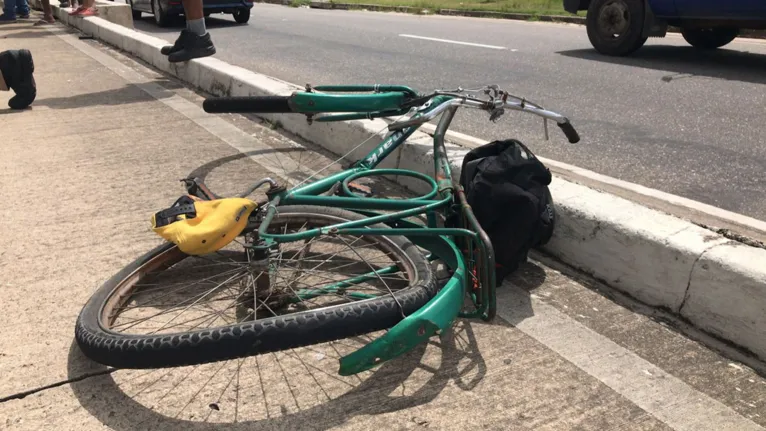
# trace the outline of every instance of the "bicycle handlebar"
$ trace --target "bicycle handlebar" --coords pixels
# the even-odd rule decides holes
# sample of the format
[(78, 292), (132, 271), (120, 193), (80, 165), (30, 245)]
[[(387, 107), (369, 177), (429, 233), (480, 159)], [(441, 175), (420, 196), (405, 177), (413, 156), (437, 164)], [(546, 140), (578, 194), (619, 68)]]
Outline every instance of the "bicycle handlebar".
[(561, 129), (566, 136), (570, 143), (577, 143), (580, 139), (579, 135), (571, 123), (567, 120), (564, 124), (558, 123), (557, 124)]
[[(441, 114), (448, 109), (454, 106), (466, 106), (488, 110), (495, 106), (490, 102), (467, 98), (455, 98), (444, 102), (432, 110), (417, 118), (392, 123), (387, 127), (391, 131), (398, 130), (426, 123)], [(562, 115), (523, 101), (519, 102), (511, 102), (505, 101), (498, 107), (530, 113), (556, 122), (566, 136), (570, 143), (576, 143), (580, 141), (579, 135), (568, 119)]]
[[(447, 95), (453, 97), (435, 108), (419, 117), (392, 123), (387, 128), (392, 131), (427, 123), (451, 107), (464, 106), (481, 109), (492, 112), (492, 120), (496, 119), (496, 114), (502, 114), (502, 110), (507, 109), (530, 113), (548, 120), (555, 121), (570, 143), (576, 143), (580, 141), (580, 137), (568, 119), (564, 116), (524, 100), (514, 101), (507, 101), (507, 92), (503, 99), (483, 100), (461, 94), (437, 91), (432, 95), (419, 100), (424, 100), (437, 95)], [(300, 113), (300, 109), (294, 107), (291, 102), (291, 96), (247, 96), (245, 97), (222, 97), (206, 99), (203, 103), (204, 111), (210, 113)]]
[(246, 96), (242, 97), (226, 97), (210, 98), (203, 101), (203, 110), (208, 113), (291, 113), (293, 111), (290, 105), (288, 96)]

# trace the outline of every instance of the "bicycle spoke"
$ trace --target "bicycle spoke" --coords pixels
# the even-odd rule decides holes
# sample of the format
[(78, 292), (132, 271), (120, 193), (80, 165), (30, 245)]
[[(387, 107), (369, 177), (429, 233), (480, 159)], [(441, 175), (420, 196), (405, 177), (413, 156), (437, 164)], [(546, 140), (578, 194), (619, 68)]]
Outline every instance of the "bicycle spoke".
[[(188, 310), (202, 299), (212, 293), (216, 291), (222, 284), (222, 283), (202, 294), (197, 297), (191, 298), (178, 305), (183, 305), (183, 303), (193, 299), (198, 298), (193, 303), (186, 307), (184, 311), (188, 311)], [(168, 310), (164, 310), (154, 315), (147, 318), (142, 319), (139, 321), (145, 321), (154, 317), (167, 314), (173, 311), (173, 308)], [(178, 317), (178, 314), (166, 323), (166, 325), (170, 323)], [(231, 277), (228, 281), (242, 275), (240, 274)], [(132, 328), (136, 324), (134, 324), (127, 327), (126, 329)]]
[[(388, 285), (380, 276), (374, 268), (368, 263), (368, 265), (382, 283), (385, 285), (392, 297), (395, 301), (399, 307), (400, 310), (403, 318), (406, 318), (403, 307), (399, 301), (395, 296), (393, 292)], [(363, 261), (363, 258), (357, 253), (355, 249), (351, 249), (360, 257)], [(341, 240), (345, 242), (346, 241), (341, 239)]]
[[(363, 235), (349, 235), (335, 236), (320, 235), (297, 241), (280, 244), (277, 254), (271, 257), (271, 270), (254, 267), (242, 241), (234, 241), (226, 248), (210, 255), (192, 256), (151, 273), (134, 285), (132, 294), (115, 308), (112, 329), (116, 331), (155, 334), (177, 331), (188, 332), (246, 321), (253, 321), (315, 308), (347, 303), (393, 293), (398, 283), (406, 283), (409, 279), (399, 258), (391, 254), (376, 238)], [(283, 223), (275, 223), (269, 230), (284, 234), (299, 232), (317, 227), (311, 218), (293, 222), (288, 220)], [(258, 280), (266, 274), (269, 278), (265, 285)]]

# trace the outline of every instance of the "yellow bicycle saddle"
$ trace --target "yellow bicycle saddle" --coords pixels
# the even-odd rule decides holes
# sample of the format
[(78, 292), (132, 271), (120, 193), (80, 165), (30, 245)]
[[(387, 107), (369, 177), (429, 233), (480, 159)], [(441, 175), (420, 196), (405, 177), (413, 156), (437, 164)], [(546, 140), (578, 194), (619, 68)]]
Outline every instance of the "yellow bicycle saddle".
[(200, 255), (214, 252), (226, 246), (239, 235), (246, 226), (249, 215), (257, 206), (256, 202), (243, 198), (224, 198), (212, 200), (203, 200), (191, 195), (185, 195), (178, 199), (171, 207), (153, 214), (151, 221), (153, 231), (163, 238), (177, 245), (182, 252), (191, 255)]

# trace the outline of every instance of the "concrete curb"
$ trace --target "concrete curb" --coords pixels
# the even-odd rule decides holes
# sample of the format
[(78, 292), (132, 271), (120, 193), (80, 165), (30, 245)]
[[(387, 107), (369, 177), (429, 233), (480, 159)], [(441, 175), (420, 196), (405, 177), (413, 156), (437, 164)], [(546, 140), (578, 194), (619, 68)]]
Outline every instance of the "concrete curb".
[[(763, 333), (766, 326), (766, 250), (741, 244), (692, 223), (640, 205), (622, 198), (555, 177), (551, 189), (559, 215), (556, 232), (544, 251), (566, 263), (587, 273), (614, 288), (649, 305), (666, 309), (697, 327), (753, 354), (761, 360), (766, 360), (766, 338)], [(180, 65), (171, 65), (159, 51), (166, 41), (94, 17), (84, 18), (69, 17), (66, 10), (53, 7), (60, 20), (92, 36), (129, 53), (205, 92), (220, 96), (286, 95), (301, 87), (210, 58), (199, 59)], [(382, 120), (308, 124), (302, 115), (261, 115), (271, 121), (280, 123), (283, 128), (336, 154), (344, 154), (366, 139), (368, 144), (349, 153), (347, 159), (357, 160), (373, 145), (382, 141), (387, 123)], [(432, 169), (430, 135), (418, 132), (381, 167), (396, 167), (430, 173)], [(459, 175), (461, 161), (468, 148), (448, 143), (447, 148), (455, 175)], [(422, 192), (421, 183), (411, 183), (400, 177), (400, 183), (416, 192)]]

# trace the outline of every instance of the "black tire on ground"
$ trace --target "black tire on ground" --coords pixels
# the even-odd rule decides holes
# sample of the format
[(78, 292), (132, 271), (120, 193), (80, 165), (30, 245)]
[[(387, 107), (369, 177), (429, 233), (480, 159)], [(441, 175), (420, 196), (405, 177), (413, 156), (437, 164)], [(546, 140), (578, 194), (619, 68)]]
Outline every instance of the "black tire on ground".
[[(238, 358), (305, 346), (356, 336), (392, 327), (402, 319), (402, 310), (407, 316), (427, 303), (438, 292), (432, 268), (420, 250), (403, 236), (388, 236), (388, 240), (410, 261), (415, 277), (409, 286), (390, 295), (286, 315), (214, 328), (207, 328), (183, 333), (151, 335), (121, 334), (103, 328), (100, 317), (103, 308), (121, 282), (145, 266), (157, 256), (176, 247), (171, 243), (165, 243), (150, 251), (127, 266), (103, 284), (93, 295), (82, 309), (75, 326), (75, 338), (80, 348), (87, 357), (102, 364), (119, 368), (158, 368), (191, 365)], [(343, 220), (356, 220), (365, 218), (359, 214), (335, 208), (307, 206), (282, 206), (276, 218), (289, 214), (321, 214)], [(384, 229), (386, 225), (375, 225)]]
[(600, 53), (612, 56), (623, 56), (631, 54), (642, 46), (648, 38), (642, 36), (645, 13), (643, 0), (592, 0), (587, 13), (586, 21), (587, 33), (592, 46)]
[(233, 14), (233, 16), (236, 22), (240, 24), (244, 24), (248, 22), (250, 18), (250, 9), (237, 9)]
[(171, 23), (172, 17), (167, 14), (167, 12), (162, 10), (161, 4), (160, 0), (152, 0), (152, 12), (154, 16), (155, 23), (160, 27), (168, 27)]
[(131, 8), (132, 19), (135, 20), (140, 20), (142, 17), (142, 12), (134, 9), (133, 1), (131, 0), (128, 3)]
[(691, 29), (682, 27), (681, 32), (683, 37), (689, 44), (696, 48), (707, 50), (711, 50), (719, 48), (728, 44), (734, 40), (739, 34), (739, 28), (721, 27), (709, 28), (703, 29), (695, 28)]

